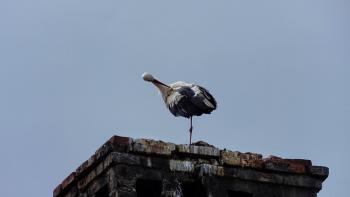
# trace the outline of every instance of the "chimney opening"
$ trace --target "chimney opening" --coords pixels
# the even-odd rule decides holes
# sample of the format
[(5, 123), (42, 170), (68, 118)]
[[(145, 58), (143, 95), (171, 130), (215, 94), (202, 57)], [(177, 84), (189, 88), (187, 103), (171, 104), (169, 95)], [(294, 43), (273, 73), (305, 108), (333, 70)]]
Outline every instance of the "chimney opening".
[(107, 185), (106, 185), (100, 189), (96, 192), (94, 196), (97, 197), (109, 197), (109, 190)]
[(158, 180), (140, 179), (139, 178), (136, 182), (136, 187), (137, 197), (160, 197), (162, 190), (162, 182)]
[(227, 193), (228, 195), (226, 196), (231, 197), (252, 197), (254, 196), (250, 193), (239, 191), (228, 190)]
[(182, 184), (182, 189), (183, 197), (204, 197), (206, 196), (205, 193), (206, 190), (205, 189), (201, 183), (200, 181), (196, 181), (192, 182), (186, 182)]

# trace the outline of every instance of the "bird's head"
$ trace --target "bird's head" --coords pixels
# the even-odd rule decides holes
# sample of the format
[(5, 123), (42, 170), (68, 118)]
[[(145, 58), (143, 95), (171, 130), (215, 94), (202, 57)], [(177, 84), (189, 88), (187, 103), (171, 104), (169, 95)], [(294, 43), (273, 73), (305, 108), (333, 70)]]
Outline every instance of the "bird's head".
[(166, 98), (166, 97), (171, 89), (171, 87), (163, 83), (156, 79), (149, 73), (145, 72), (142, 76), (142, 78), (146, 81), (153, 83), (159, 90), (162, 95), (164, 101)]
[(155, 78), (154, 78), (152, 74), (145, 72), (142, 76), (142, 78), (146, 81), (151, 82), (158, 87), (160, 86), (164, 86), (168, 88), (170, 88), (169, 86), (161, 82)]
[(143, 73), (142, 77), (145, 81), (152, 82), (154, 81), (154, 77), (149, 73), (145, 72), (146, 73)]

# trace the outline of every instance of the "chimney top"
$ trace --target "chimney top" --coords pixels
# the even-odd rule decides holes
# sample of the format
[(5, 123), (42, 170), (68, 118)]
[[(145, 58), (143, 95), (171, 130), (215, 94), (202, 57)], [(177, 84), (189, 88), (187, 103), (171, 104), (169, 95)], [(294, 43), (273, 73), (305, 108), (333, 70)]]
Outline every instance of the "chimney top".
[(147, 139), (134, 139), (127, 137), (117, 136), (113, 136), (96, 151), (88, 160), (83, 163), (54, 189), (54, 197), (66, 196), (73, 188), (77, 191), (85, 191), (88, 186), (94, 179), (107, 170), (115, 165), (122, 164), (130, 166), (137, 166), (148, 169), (159, 169), (159, 170), (189, 174), (193, 177), (211, 176), (212, 177), (224, 177), (248, 181), (259, 182), (263, 184), (268, 184), (286, 185), (292, 187), (302, 187), (310, 189), (317, 192), (321, 189), (322, 183), (328, 176), (329, 171), (327, 167), (319, 166), (314, 166), (310, 160), (300, 159), (286, 159), (274, 156), (263, 158), (261, 154), (251, 153), (242, 153), (237, 151), (221, 150), (205, 142), (201, 141), (189, 145), (185, 144), (181, 144), (177, 145), (172, 143)]

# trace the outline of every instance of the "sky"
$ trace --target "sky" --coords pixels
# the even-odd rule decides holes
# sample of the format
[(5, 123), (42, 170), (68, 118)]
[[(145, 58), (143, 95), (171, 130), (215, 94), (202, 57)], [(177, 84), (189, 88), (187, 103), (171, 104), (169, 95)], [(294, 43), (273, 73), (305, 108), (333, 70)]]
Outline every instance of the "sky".
[(166, 108), (156, 88), (141, 79), (142, 72), (148, 71), (166, 84), (181, 80), (206, 87), (215, 96), (219, 108), (211, 114), (194, 118), (193, 141), (203, 140), (220, 148), (240, 151), (261, 153), (265, 156), (276, 155), (285, 158), (303, 158), (312, 160), (314, 164), (330, 167), (330, 175), (323, 185), (318, 197), (347, 196), (350, 176), (350, 117), (350, 77), (350, 1), (344, 0), (245, 1), (237, 0), (166, 1), (72, 0), (49, 1), (45, 0), (22, 1), (18, 0), (0, 0), (0, 186), (0, 196), (26, 196), (37, 197), (52, 196), (52, 191), (65, 177), (93, 154), (95, 150), (113, 135), (129, 136), (135, 138), (150, 138), (180, 144), (187, 143), (189, 121), (184, 118), (174, 118)]

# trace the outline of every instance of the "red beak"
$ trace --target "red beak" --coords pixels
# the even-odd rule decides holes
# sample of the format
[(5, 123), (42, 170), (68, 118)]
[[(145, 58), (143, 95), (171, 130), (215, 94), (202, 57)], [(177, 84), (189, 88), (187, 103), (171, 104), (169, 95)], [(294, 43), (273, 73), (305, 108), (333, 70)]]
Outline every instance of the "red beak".
[(151, 82), (155, 83), (168, 87), (169, 87), (169, 86), (161, 82), (156, 79), (152, 79), (154, 80)]

